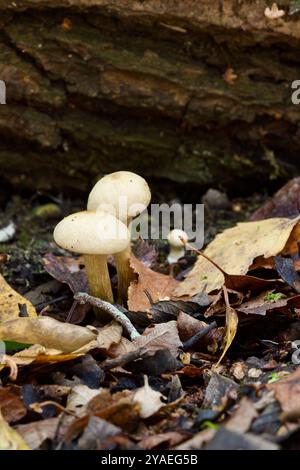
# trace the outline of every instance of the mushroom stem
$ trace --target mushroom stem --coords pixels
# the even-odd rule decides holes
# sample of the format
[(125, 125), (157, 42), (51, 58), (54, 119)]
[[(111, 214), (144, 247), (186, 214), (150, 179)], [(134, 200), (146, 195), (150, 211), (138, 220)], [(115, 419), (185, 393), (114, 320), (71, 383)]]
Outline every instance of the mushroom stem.
[(169, 254), (167, 258), (168, 263), (171, 264), (176, 263), (180, 258), (184, 256), (185, 252), (184, 247), (177, 247), (171, 246)]
[[(128, 298), (128, 289), (131, 283), (136, 277), (133, 270), (130, 266), (131, 248), (130, 242), (126, 249), (121, 252), (115, 254), (114, 256), (118, 278), (118, 295), (120, 301), (127, 302)], [(127, 228), (131, 234), (132, 217), (127, 217)]]
[(114, 302), (110, 278), (107, 265), (107, 255), (98, 255), (84, 254), (85, 267), (89, 285), (89, 290), (91, 295), (105, 301), (112, 303)]
[(130, 265), (131, 248), (130, 243), (126, 249), (114, 255), (118, 277), (118, 294), (121, 300), (127, 301), (128, 295), (128, 289), (132, 281), (135, 280), (135, 275), (133, 270)]

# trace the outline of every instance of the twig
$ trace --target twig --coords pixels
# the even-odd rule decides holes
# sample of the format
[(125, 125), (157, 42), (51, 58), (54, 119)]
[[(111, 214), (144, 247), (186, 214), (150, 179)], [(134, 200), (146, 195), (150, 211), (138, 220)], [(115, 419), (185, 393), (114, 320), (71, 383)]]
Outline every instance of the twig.
[(132, 324), (126, 315), (113, 305), (108, 302), (102, 300), (98, 298), (92, 296), (86, 293), (77, 293), (73, 296), (75, 300), (82, 304), (88, 303), (102, 310), (110, 315), (118, 322), (122, 325), (129, 335), (132, 341), (141, 336)]
[(215, 268), (219, 270), (225, 277), (228, 276), (228, 273), (223, 270), (218, 264), (203, 252), (197, 249), (188, 243), (181, 237), (179, 237), (181, 241), (185, 246), (185, 247), (191, 251), (192, 251), (203, 257), (208, 261), (215, 266)]
[(189, 339), (183, 343), (183, 350), (185, 351), (191, 348), (195, 343), (209, 332), (217, 327), (217, 323), (214, 321), (206, 327), (200, 330), (193, 336)]
[(109, 359), (102, 363), (101, 366), (104, 370), (107, 370), (112, 369), (116, 367), (121, 366), (121, 367), (132, 361), (143, 358), (146, 352), (144, 348), (140, 348), (136, 350), (135, 350), (114, 359)]
[(29, 406), (32, 410), (38, 413), (42, 413), (43, 411), (43, 407), (51, 405), (66, 413), (73, 416), (76, 416), (76, 413), (70, 410), (58, 403), (52, 400), (48, 400), (41, 402), (37, 402), (33, 403)]

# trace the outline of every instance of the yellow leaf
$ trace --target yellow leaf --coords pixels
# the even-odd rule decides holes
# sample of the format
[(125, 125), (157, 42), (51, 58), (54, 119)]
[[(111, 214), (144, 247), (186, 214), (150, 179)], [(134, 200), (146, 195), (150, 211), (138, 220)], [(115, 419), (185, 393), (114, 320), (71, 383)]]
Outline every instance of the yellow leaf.
[(228, 293), (226, 288), (224, 285), (223, 289), (225, 302), (226, 304), (226, 328), (224, 340), (224, 348), (221, 356), (218, 361), (217, 365), (219, 365), (231, 345), (234, 338), (236, 334), (238, 325), (238, 316), (236, 311), (230, 306), (228, 297)]
[[(283, 218), (273, 218), (260, 221), (256, 221), (239, 223), (234, 227), (226, 230), (215, 238), (207, 247), (203, 252), (208, 256), (229, 274), (233, 274), (242, 275), (246, 274), (254, 259), (261, 255), (267, 258), (278, 255), (284, 248), (294, 228), (299, 220), (299, 217), (293, 219)], [(195, 265), (184, 281), (180, 284), (174, 292), (176, 296), (192, 295), (196, 294), (204, 289), (209, 293), (222, 287), (224, 280), (223, 274), (207, 260), (201, 256), (199, 256)]]
[(46, 317), (34, 318), (19, 318), (5, 322), (0, 325), (0, 340), (7, 341), (13, 341), (21, 343), (38, 344), (48, 348), (52, 348), (64, 353), (70, 353), (84, 346), (97, 338), (97, 334), (91, 331), (89, 328), (67, 323), (60, 322), (50, 317)]
[(0, 322), (14, 319), (19, 317), (19, 304), (25, 304), (29, 317), (37, 317), (36, 311), (32, 303), (23, 297), (10, 287), (1, 274), (0, 276)]
[(19, 434), (15, 430), (11, 428), (5, 420), (0, 411), (0, 450), (31, 450)]

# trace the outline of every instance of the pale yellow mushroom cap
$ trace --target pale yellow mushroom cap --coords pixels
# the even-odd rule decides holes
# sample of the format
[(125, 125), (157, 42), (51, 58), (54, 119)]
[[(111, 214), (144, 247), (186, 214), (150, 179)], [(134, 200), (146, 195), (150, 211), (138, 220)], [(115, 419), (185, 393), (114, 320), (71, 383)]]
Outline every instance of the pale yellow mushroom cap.
[(182, 230), (178, 229), (174, 229), (169, 233), (168, 238), (169, 244), (173, 247), (179, 248), (184, 246), (183, 242), (181, 241), (181, 237), (186, 243), (188, 240), (188, 235)]
[(53, 236), (55, 241), (60, 247), (73, 252), (83, 254), (112, 254), (120, 252), (126, 249), (130, 242), (130, 235), (126, 226), (112, 215), (104, 212), (95, 212), (83, 211), (68, 216), (61, 221), (55, 228)]
[(144, 178), (134, 173), (127, 171), (119, 171), (105, 176), (96, 183), (89, 196), (88, 200), (87, 209), (94, 211), (98, 209), (111, 213), (126, 223), (129, 218), (133, 218), (140, 214), (149, 205), (151, 198), (151, 193), (148, 185)]

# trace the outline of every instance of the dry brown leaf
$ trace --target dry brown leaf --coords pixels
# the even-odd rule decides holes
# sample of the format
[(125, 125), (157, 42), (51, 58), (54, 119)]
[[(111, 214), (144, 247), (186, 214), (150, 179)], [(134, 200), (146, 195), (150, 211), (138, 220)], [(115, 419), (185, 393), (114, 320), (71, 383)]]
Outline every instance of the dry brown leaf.
[(149, 450), (153, 449), (164, 444), (170, 447), (177, 445), (188, 437), (190, 433), (179, 432), (175, 431), (170, 431), (168, 432), (160, 433), (143, 438), (139, 443), (139, 445), (142, 449)]
[(287, 308), (291, 307), (300, 308), (300, 294), (289, 297), (282, 298), (275, 301), (268, 300), (268, 294), (270, 294), (274, 291), (268, 291), (260, 294), (241, 304), (240, 306), (236, 307), (236, 310), (245, 314), (264, 315), (270, 310), (274, 310), (279, 309), (283, 313)]
[(226, 303), (226, 327), (224, 341), (224, 349), (218, 361), (217, 365), (219, 365), (231, 345), (234, 338), (236, 334), (238, 325), (238, 316), (235, 310), (230, 306), (229, 301), (227, 289), (223, 287), (225, 303)]
[(19, 304), (25, 305), (29, 317), (36, 317), (37, 315), (36, 311), (32, 303), (23, 297), (9, 286), (9, 285), (5, 280), (1, 274), (0, 276), (0, 322), (5, 322), (5, 321), (14, 319), (19, 317)]
[(0, 450), (30, 450), (30, 449), (18, 433), (18, 432), (11, 428), (8, 424), (4, 419), (0, 410)]
[(135, 428), (138, 422), (139, 416), (139, 405), (133, 402), (133, 392), (126, 390), (112, 394), (108, 389), (101, 389), (99, 394), (90, 401), (88, 405), (88, 414), (97, 416), (108, 421), (124, 430), (131, 430)]
[(39, 345), (32, 345), (32, 346), (16, 353), (11, 357), (17, 366), (26, 366), (35, 363), (43, 364), (64, 362), (68, 361), (73, 360), (82, 355), (83, 354), (62, 354), (61, 351), (54, 349), (48, 349), (43, 346)]
[[(177, 319), (177, 325), (179, 333), (180, 339), (184, 342), (191, 338), (193, 336), (200, 330), (205, 328), (209, 325), (206, 322), (198, 320), (190, 315), (180, 312)], [(193, 347), (194, 350), (199, 350), (199, 348), (205, 349), (207, 346), (212, 345), (215, 347), (216, 344), (221, 341), (223, 336), (220, 330), (216, 329), (210, 331), (196, 343)]]
[(128, 308), (132, 311), (146, 311), (151, 307), (150, 302), (144, 291), (148, 291), (154, 303), (171, 297), (171, 294), (178, 285), (180, 283), (171, 276), (166, 275), (153, 271), (142, 263), (142, 262), (132, 255), (130, 263), (133, 269), (138, 276), (138, 280), (131, 283), (128, 292)]
[[(237, 275), (245, 275), (249, 269), (254, 259), (261, 255), (267, 258), (278, 255), (283, 250), (294, 228), (299, 220), (299, 216), (293, 219), (281, 218), (276, 218), (259, 221), (246, 222), (240, 223), (218, 235), (207, 247), (203, 252), (220, 266), (225, 271), (230, 274)], [(222, 273), (207, 260), (200, 255), (194, 267), (183, 282), (175, 289), (174, 294), (178, 296), (190, 295), (194, 295), (205, 289), (208, 293), (221, 288), (224, 282), (224, 277)]]
[(28, 413), (21, 397), (21, 387), (14, 385), (10, 385), (5, 387), (0, 387), (0, 408), (4, 419), (9, 423), (13, 423), (18, 421), (24, 417)]
[(276, 382), (272, 384), (268, 384), (267, 388), (274, 391), (276, 400), (279, 402), (283, 411), (288, 413), (300, 408), (300, 368), (297, 368), (296, 370), (285, 378)]
[(13, 341), (21, 343), (34, 344), (38, 344), (48, 348), (52, 348), (65, 353), (70, 353), (84, 346), (97, 338), (97, 335), (86, 327), (60, 322), (50, 317), (46, 317), (31, 318), (27, 317), (8, 321), (0, 324), (0, 339), (6, 341)]
[(50, 439), (54, 439), (55, 435), (59, 422), (59, 418), (51, 418), (38, 421), (27, 424), (18, 425), (15, 429), (24, 440), (31, 449), (38, 449), (45, 440)]
[(185, 441), (181, 444), (178, 446), (173, 449), (175, 450), (183, 451), (190, 450), (199, 450), (214, 437), (216, 433), (216, 429), (207, 428), (193, 436), (191, 439)]
[(85, 409), (90, 400), (100, 393), (99, 390), (91, 389), (86, 385), (82, 384), (78, 384), (73, 387), (71, 392), (68, 397), (67, 402), (67, 407), (66, 405), (67, 410), (75, 413), (80, 414), (85, 413), (86, 409)]
[(96, 338), (75, 351), (73, 353), (80, 354), (85, 354), (89, 351), (93, 349), (99, 349), (103, 351), (108, 351), (111, 346), (116, 345), (121, 341), (123, 329), (122, 325), (116, 321), (112, 321), (112, 322), (106, 325), (100, 329), (91, 330), (97, 334)]
[(147, 376), (144, 376), (144, 386), (140, 388), (135, 392), (133, 397), (133, 401), (139, 405), (139, 411), (141, 418), (145, 419), (153, 415), (165, 405), (162, 401), (163, 395), (159, 392), (152, 389), (149, 385)]
[(237, 410), (233, 414), (230, 419), (226, 422), (225, 427), (230, 430), (234, 432), (240, 433), (244, 433), (248, 431), (251, 425), (253, 420), (258, 416), (258, 414), (252, 401), (250, 401), (247, 397), (243, 397), (240, 401)]
[[(86, 328), (87, 332), (93, 334), (93, 339), (74, 351), (67, 352), (57, 348), (46, 347), (40, 344), (35, 344), (14, 354), (11, 358), (17, 366), (26, 366), (35, 363), (44, 364), (65, 362), (73, 360), (87, 353), (93, 349), (100, 349), (106, 352), (111, 346), (119, 343), (122, 337), (122, 326), (118, 323), (114, 321), (100, 329), (95, 329), (91, 331), (89, 328)], [(61, 346), (62, 337), (57, 340), (58, 341), (51, 339), (52, 332), (47, 340), (44, 340), (40, 337), (39, 339)], [(76, 341), (74, 340), (72, 344), (76, 346), (81, 341), (79, 337)], [(73, 330), (73, 332), (80, 336), (81, 330)], [(4, 369), (4, 364), (1, 364), (0, 370)], [(42, 334), (46, 334), (48, 330), (46, 328)], [(66, 325), (55, 320), (56, 323), (60, 323), (60, 325)], [(39, 317), (42, 318), (50, 318), (48, 317)], [(1, 325), (0, 327), (0, 335), (1, 333)], [(86, 339), (91, 338), (86, 336)]]
[(276, 192), (274, 196), (253, 213), (250, 220), (261, 220), (269, 218), (280, 217), (289, 217), (287, 218), (295, 217), (299, 214), (300, 194), (300, 178), (299, 176), (290, 180), (282, 187)]
[(177, 325), (176, 321), (171, 321), (165, 323), (157, 324), (152, 327), (148, 327), (143, 333), (142, 335), (132, 342), (123, 337), (119, 344), (117, 346), (110, 348), (109, 353), (110, 357), (116, 357), (141, 349), (145, 351), (150, 356), (155, 354), (157, 350), (167, 349), (175, 357), (178, 355), (178, 349), (183, 345), (179, 337)]

